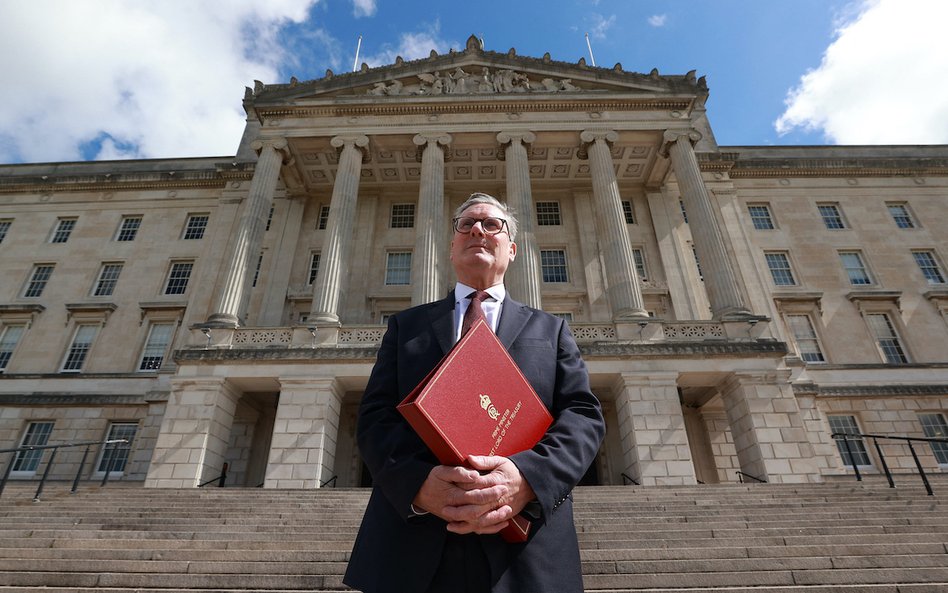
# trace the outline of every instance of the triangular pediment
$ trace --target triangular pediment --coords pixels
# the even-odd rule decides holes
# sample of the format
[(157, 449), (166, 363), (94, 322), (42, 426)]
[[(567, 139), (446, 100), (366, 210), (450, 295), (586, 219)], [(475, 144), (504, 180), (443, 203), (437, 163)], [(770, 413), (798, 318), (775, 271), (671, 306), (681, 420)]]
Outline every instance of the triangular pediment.
[(455, 51), (442, 55), (432, 51), (429, 57), (411, 61), (397, 58), (394, 64), (373, 68), (364, 64), (359, 71), (341, 74), (327, 73), (323, 78), (302, 82), (292, 79), (289, 84), (266, 85), (258, 82), (253, 90), (249, 89), (244, 101), (256, 106), (273, 106), (358, 97), (386, 100), (390, 98), (422, 98), (450, 97), (456, 100), (484, 98), (493, 95), (576, 95), (633, 94), (639, 96), (692, 96), (703, 99), (708, 95), (703, 77), (698, 80), (693, 71), (683, 75), (661, 75), (654, 69), (648, 74), (626, 72), (619, 63), (611, 68), (591, 67), (583, 59), (574, 64), (552, 60), (549, 53), (540, 58), (518, 56), (514, 49), (503, 53), (482, 50), (476, 37), (472, 36), (463, 51)]

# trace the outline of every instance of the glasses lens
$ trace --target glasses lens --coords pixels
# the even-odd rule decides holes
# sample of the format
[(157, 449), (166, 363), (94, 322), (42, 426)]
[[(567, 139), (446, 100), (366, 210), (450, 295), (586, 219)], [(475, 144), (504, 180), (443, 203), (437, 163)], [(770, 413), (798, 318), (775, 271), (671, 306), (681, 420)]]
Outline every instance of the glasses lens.
[(457, 231), (462, 233), (466, 233), (470, 232), (474, 225), (476, 221), (474, 219), (465, 217), (463, 218), (457, 218), (455, 226)]
[(483, 219), (478, 219), (466, 217), (462, 217), (455, 220), (455, 228), (457, 232), (464, 233), (470, 233), (475, 224), (479, 222), (484, 233), (489, 234), (496, 234), (502, 231), (505, 221), (502, 219), (490, 217)]
[(482, 227), (486, 233), (491, 234), (495, 234), (501, 231), (503, 227), (503, 221), (497, 218), (487, 218), (482, 221)]

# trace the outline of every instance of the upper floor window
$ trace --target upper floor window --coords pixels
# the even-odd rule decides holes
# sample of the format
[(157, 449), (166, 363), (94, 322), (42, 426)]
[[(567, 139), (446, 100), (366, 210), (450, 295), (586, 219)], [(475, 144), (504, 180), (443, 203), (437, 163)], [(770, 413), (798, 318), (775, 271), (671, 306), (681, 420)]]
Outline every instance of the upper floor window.
[(791, 314), (786, 316), (787, 323), (797, 346), (801, 359), (807, 362), (816, 362), (821, 363), (826, 361), (821, 349), (809, 315), (801, 314)]
[(843, 436), (836, 436), (835, 439), (839, 453), (844, 465), (852, 467), (853, 463), (861, 467), (870, 467), (872, 464), (863, 439), (859, 437), (860, 431), (855, 417), (850, 415), (827, 416), (832, 434), (854, 435), (845, 437), (845, 442)]
[(872, 284), (872, 280), (867, 270), (860, 253), (855, 252), (840, 252), (839, 255), (843, 266), (852, 285), (867, 285)]
[(826, 228), (832, 230), (843, 229), (847, 228), (838, 204), (833, 203), (831, 204), (819, 204), (818, 209)]
[[(924, 435), (929, 438), (948, 438), (948, 424), (941, 413), (920, 413), (918, 417), (923, 429)], [(948, 465), (948, 442), (930, 442), (932, 451), (939, 465)]]
[(683, 200), (679, 200), (679, 203), (682, 216), (685, 223), (688, 224), (688, 218), (687, 214)]
[(762, 230), (773, 230), (775, 227), (770, 209), (767, 204), (752, 204), (748, 206), (748, 211), (755, 229)]
[(400, 203), (391, 205), (390, 222), (390, 228), (410, 228), (414, 227), (415, 207), (415, 203)]
[(637, 274), (642, 281), (647, 281), (648, 277), (643, 250), (639, 248), (633, 248), (632, 251), (634, 262)]
[(791, 286), (796, 285), (796, 281), (793, 275), (787, 253), (783, 252), (769, 252), (764, 255), (773, 280), (774, 284), (778, 286)]
[(0, 329), (0, 373), (4, 372), (18, 343), (25, 331), (25, 324), (18, 324), (14, 325), (6, 325)]
[(633, 206), (631, 200), (624, 200), (620, 203), (622, 204), (622, 209), (626, 225), (627, 224), (635, 224)]
[(181, 261), (172, 263), (166, 283), (164, 294), (169, 295), (185, 294), (193, 267), (193, 261)]
[(317, 224), (317, 230), (325, 230), (327, 227), (330, 207), (326, 205), (322, 205), (320, 209)]
[(410, 285), (411, 265), (412, 252), (389, 252), (387, 256), (385, 280), (385, 285)]
[(702, 269), (698, 255), (697, 251), (693, 243), (689, 243), (693, 255), (699, 280), (704, 281)]
[(309, 268), (308, 284), (312, 285), (315, 281), (318, 275), (320, 260), (320, 252), (313, 252), (311, 255), (310, 267)]
[(123, 264), (119, 263), (103, 263), (100, 272), (93, 290), (93, 296), (112, 296), (120, 274), (123, 268)]
[(202, 239), (205, 233), (208, 224), (209, 216), (206, 214), (193, 214), (188, 216), (184, 232), (182, 238), (186, 240), (195, 240)]
[(30, 279), (24, 292), (24, 297), (40, 297), (42, 294), (50, 278), (54, 268), (54, 264), (38, 264), (34, 266)]
[(160, 369), (162, 365), (174, 331), (174, 323), (155, 323), (151, 325), (138, 368), (139, 371), (151, 371)]
[[(20, 448), (29, 446), (40, 447), (47, 445), (54, 426), (53, 422), (40, 421), (42, 422), (30, 422), (20, 443)], [(29, 474), (35, 474), (44, 452), (41, 448), (32, 450), (18, 451), (13, 458), (11, 471), (20, 475)]]
[(903, 346), (888, 314), (884, 313), (876, 313), (865, 315), (871, 332), (883, 357), (888, 364), (904, 364), (908, 362)]
[(894, 221), (898, 228), (905, 229), (917, 228), (913, 218), (910, 213), (906, 204), (902, 203), (888, 203), (887, 208)]
[(61, 368), (61, 372), (77, 372), (81, 371), (89, 351), (97, 333), (98, 329), (98, 325), (79, 325), (76, 329), (73, 339), (69, 347)]
[(559, 249), (553, 250), (540, 250), (540, 259), (542, 278), (543, 282), (554, 283), (565, 283), (569, 281), (566, 254), (565, 250)]
[(940, 267), (936, 259), (933, 251), (914, 251), (913, 256), (916, 262), (929, 284), (945, 284), (945, 276)]
[(265, 232), (270, 230), (275, 209), (275, 206), (271, 206), (268, 215), (265, 228)]
[(49, 243), (63, 243), (67, 242), (78, 220), (74, 218), (59, 218), (49, 239)]
[(264, 256), (264, 252), (261, 252), (258, 257), (253, 278), (252, 283), (252, 287), (256, 287), (259, 277), (261, 269)]
[(115, 240), (120, 242), (133, 241), (136, 237), (142, 221), (142, 216), (126, 216), (123, 217), (116, 235)]
[(558, 201), (538, 201), (536, 204), (537, 222), (538, 226), (557, 226), (561, 224), (560, 205)]
[(12, 225), (12, 219), (0, 219), (0, 243), (2, 243), (8, 233), (9, 230)]

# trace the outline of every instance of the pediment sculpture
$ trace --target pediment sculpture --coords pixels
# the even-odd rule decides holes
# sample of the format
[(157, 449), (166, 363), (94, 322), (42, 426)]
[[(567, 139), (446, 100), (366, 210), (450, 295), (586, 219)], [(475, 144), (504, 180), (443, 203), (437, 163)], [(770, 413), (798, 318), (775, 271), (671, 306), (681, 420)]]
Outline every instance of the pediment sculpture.
[(524, 74), (510, 69), (496, 69), (492, 71), (486, 67), (482, 67), (480, 73), (470, 73), (457, 66), (453, 72), (440, 72), (422, 73), (417, 75), (418, 83), (405, 85), (401, 80), (375, 83), (374, 87), (368, 90), (366, 94), (378, 96), (411, 95), (475, 94), (498, 93), (511, 93), (581, 91), (573, 84), (571, 79), (544, 78), (539, 81), (532, 80)]

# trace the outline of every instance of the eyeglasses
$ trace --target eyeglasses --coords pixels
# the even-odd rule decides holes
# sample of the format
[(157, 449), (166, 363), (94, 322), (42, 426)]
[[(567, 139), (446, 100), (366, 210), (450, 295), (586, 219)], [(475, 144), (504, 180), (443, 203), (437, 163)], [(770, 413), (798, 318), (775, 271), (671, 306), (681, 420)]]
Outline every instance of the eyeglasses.
[(488, 235), (495, 235), (503, 231), (507, 221), (504, 219), (494, 217), (490, 217), (478, 219), (467, 217), (461, 217), (453, 219), (454, 231), (466, 234), (471, 232), (475, 224), (479, 222), (484, 233)]

